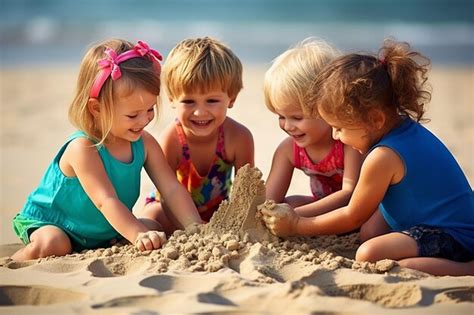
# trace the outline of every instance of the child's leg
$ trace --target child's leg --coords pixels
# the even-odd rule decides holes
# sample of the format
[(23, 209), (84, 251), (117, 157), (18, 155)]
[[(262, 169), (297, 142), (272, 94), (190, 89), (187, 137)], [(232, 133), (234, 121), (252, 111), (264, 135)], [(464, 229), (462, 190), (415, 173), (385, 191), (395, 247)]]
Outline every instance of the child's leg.
[(23, 248), (14, 253), (11, 258), (20, 261), (41, 258), (53, 255), (60, 256), (66, 255), (72, 252), (72, 247), (70, 239), (64, 231), (55, 226), (49, 225), (38, 228), (30, 236), (30, 243)]
[(137, 217), (140, 218), (156, 221), (161, 225), (162, 229), (168, 236), (172, 234), (177, 228), (173, 221), (168, 216), (166, 212), (163, 208), (162, 203), (158, 201), (154, 201), (146, 204), (142, 210), (137, 213)]
[(474, 260), (469, 262), (458, 262), (442, 258), (426, 257), (415, 257), (413, 258), (409, 258), (403, 259), (399, 261), (400, 266), (421, 271), (434, 275), (440, 276), (444, 276), (448, 275), (453, 276), (474, 275)]
[(394, 232), (392, 233), (386, 234), (372, 238), (363, 243), (358, 249), (356, 253), (356, 261), (362, 261), (375, 262), (384, 259), (400, 260), (401, 259), (418, 256), (418, 249), (417, 242), (411, 237), (402, 233)]
[(389, 233), (391, 230), (389, 226), (386, 222), (378, 208), (369, 219), (369, 220), (362, 225), (360, 229), (359, 239), (362, 244), (366, 241), (375, 237)]

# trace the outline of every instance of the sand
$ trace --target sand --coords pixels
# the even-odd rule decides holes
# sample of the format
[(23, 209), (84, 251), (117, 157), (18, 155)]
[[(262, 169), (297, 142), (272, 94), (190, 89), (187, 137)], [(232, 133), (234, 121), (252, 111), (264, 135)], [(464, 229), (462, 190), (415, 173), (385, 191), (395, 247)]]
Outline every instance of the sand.
[[(161, 250), (140, 252), (128, 244), (119, 244), (110, 248), (85, 251), (61, 257), (52, 257), (24, 262), (15, 262), (8, 258), (20, 246), (11, 229), (11, 219), (21, 206), (29, 191), (34, 188), (48, 163), (72, 128), (64, 118), (74, 86), (75, 70), (63, 68), (1, 71), (2, 134), (1, 177), (0, 314), (112, 314), (217, 313), (240, 314), (249, 312), (286, 314), (335, 313), (392, 314), (469, 314), (474, 308), (474, 277), (437, 277), (398, 266), (394, 261), (384, 260), (374, 264), (354, 262), (354, 255), (358, 245), (357, 235), (278, 239), (267, 232), (259, 218), (258, 207), (264, 203), (264, 180), (268, 174), (273, 150), (285, 134), (278, 130), (276, 117), (266, 111), (261, 93), (261, 85), (264, 68), (251, 66), (245, 73), (245, 88), (229, 115), (249, 126), (255, 137), (257, 168), (244, 167), (236, 176), (230, 200), (223, 203), (208, 225), (187, 227), (186, 231), (176, 231)], [(438, 69), (432, 73), (433, 99), (427, 116), (433, 120), (428, 125), (451, 149), (467, 174), (471, 184), (473, 179), (473, 99), (474, 68), (464, 69)], [(156, 135), (174, 115), (165, 102), (160, 120), (148, 129)], [(296, 183), (292, 185), (291, 192), (309, 193), (308, 179), (296, 173)], [(152, 187), (144, 174), (142, 191), (144, 196)], [(143, 195), (135, 207), (143, 206)], [(249, 109), (256, 113), (248, 116)]]

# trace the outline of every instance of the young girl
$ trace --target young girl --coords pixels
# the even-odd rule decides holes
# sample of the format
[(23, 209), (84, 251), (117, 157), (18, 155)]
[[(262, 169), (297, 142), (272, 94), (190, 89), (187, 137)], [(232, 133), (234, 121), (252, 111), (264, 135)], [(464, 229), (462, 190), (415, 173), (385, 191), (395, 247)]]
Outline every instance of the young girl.
[(317, 104), (319, 113), (333, 128), (333, 137), (367, 155), (362, 166), (360, 178), (348, 205), (326, 214), (311, 219), (301, 218), (290, 209), (284, 218), (277, 218), (274, 211), (263, 210), (264, 219), (271, 232), (280, 235), (309, 235), (342, 233), (361, 226), (361, 239), (364, 243), (357, 249), (356, 260), (374, 262), (386, 258), (399, 261), (399, 265), (438, 275), (474, 275), (474, 213), (473, 192), (462, 170), (446, 147), (431, 133), (419, 123), (425, 111), (424, 104), (432, 97), (425, 87), (429, 61), (417, 52), (410, 51), (409, 44), (387, 40), (380, 51), (379, 56), (351, 54), (339, 58), (330, 63), (318, 77), (313, 89), (314, 95), (311, 101)]
[[(289, 203), (300, 216), (309, 217), (321, 214), (342, 206), (347, 205), (358, 178), (362, 157), (358, 152), (349, 146), (345, 146), (341, 141), (332, 139), (331, 128), (321, 117), (312, 118), (304, 114), (302, 107), (314, 104), (304, 104), (304, 97), (313, 82), (314, 78), (329, 61), (336, 57), (337, 51), (325, 42), (308, 39), (276, 58), (269, 70), (265, 73), (264, 86), (264, 92), (266, 104), (269, 110), (278, 115), (279, 127), (290, 136), (281, 142), (274, 154), (272, 166), (266, 183), (267, 199)], [(309, 176), (312, 196), (289, 196), (285, 197), (291, 181), (294, 168), (300, 169)]]
[(178, 182), (168, 165), (159, 144), (144, 129), (154, 117), (154, 112), (160, 90), (160, 65), (161, 55), (140, 40), (136, 46), (125, 40), (110, 40), (91, 47), (82, 62), (78, 79), (76, 95), (69, 109), (70, 120), (78, 129), (61, 148), (44, 175), (38, 188), (30, 194), (23, 209), (13, 220), (14, 230), (26, 246), (11, 257), (15, 260), (25, 260), (54, 255), (59, 256), (84, 249), (107, 246), (122, 236), (142, 250), (158, 249), (165, 240), (163, 233), (150, 229), (133, 215), (131, 210), (139, 195), (140, 187), (140, 174), (143, 166), (160, 192), (167, 198), (170, 208), (176, 210), (176, 216), (183, 226), (200, 220), (191, 198)]
[[(240, 61), (230, 49), (216, 40), (207, 37), (183, 40), (170, 52), (163, 69), (164, 81), (171, 104), (177, 110), (177, 118), (166, 127), (160, 139), (167, 161), (176, 174), (178, 179), (191, 195), (203, 221), (208, 222), (218, 207), (220, 202), (228, 198), (231, 185), (232, 168), (236, 171), (245, 164), (254, 165), (254, 148), (253, 137), (248, 129), (236, 121), (227, 116), (227, 109), (232, 108), (238, 94), (242, 87), (242, 66)], [(168, 210), (169, 202), (163, 194), (159, 196), (152, 194), (139, 216), (160, 221), (168, 235), (177, 228), (175, 215)]]

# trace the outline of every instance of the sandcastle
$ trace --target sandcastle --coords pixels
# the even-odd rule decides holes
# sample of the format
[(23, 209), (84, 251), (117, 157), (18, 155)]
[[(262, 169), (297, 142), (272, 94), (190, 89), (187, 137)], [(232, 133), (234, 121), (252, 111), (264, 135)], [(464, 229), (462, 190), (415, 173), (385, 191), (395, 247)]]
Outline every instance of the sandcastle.
[(232, 189), (230, 200), (223, 201), (208, 224), (205, 226), (204, 231), (219, 234), (231, 233), (242, 238), (248, 239), (254, 242), (259, 241), (263, 241), (278, 240), (275, 236), (271, 235), (259, 218), (258, 207), (265, 203), (265, 186), (264, 182), (261, 178), (263, 173), (257, 168), (253, 168), (247, 164), (237, 172)]

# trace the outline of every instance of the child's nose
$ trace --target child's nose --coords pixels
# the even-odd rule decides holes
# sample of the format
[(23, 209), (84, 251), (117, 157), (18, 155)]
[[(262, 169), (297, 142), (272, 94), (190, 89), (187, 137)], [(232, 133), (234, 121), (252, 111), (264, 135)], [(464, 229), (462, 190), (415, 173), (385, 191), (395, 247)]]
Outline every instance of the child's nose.
[(294, 129), (294, 125), (288, 118), (286, 121), (285, 119), (284, 129), (288, 131)]
[(205, 111), (205, 109), (201, 106), (196, 106), (193, 113), (196, 116), (202, 115)]

